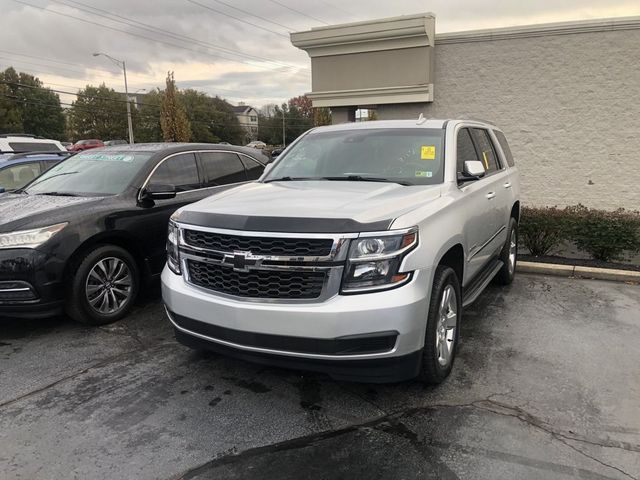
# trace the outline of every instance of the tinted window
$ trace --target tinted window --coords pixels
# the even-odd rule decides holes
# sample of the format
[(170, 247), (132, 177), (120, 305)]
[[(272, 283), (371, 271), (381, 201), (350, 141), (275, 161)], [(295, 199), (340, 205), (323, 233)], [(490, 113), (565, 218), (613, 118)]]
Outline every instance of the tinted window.
[(247, 180), (243, 165), (238, 157), (235, 153), (227, 152), (201, 152), (199, 154), (204, 170), (206, 186), (211, 186), (222, 185), (232, 183), (243, 182)]
[(151, 154), (146, 152), (119, 152), (115, 151), (105, 152), (90, 150), (68, 158), (52, 168), (48, 170), (26, 189), (28, 193), (33, 194), (48, 192), (62, 192), (83, 195), (91, 195), (118, 194), (123, 192), (131, 183), (135, 175), (146, 165)]
[(20, 152), (43, 151), (61, 151), (54, 143), (38, 142), (9, 142), (9, 145), (14, 152)]
[(325, 131), (313, 131), (307, 134), (288, 149), (274, 166), (265, 181), (285, 177), (325, 180), (355, 176), (374, 177), (384, 180), (405, 182), (410, 184), (423, 185), (442, 183), (444, 177), (443, 158), (443, 129), (411, 128), (396, 129), (363, 128)]
[(248, 180), (255, 180), (259, 178), (262, 174), (264, 170), (264, 166), (259, 163), (251, 158), (240, 155), (240, 158), (245, 167)]
[(457, 137), (457, 173), (462, 173), (464, 170), (464, 161), (478, 161), (477, 153), (473, 144), (469, 130), (465, 128), (460, 130)]
[(505, 136), (502, 132), (494, 130), (493, 132), (496, 136), (501, 147), (505, 157), (508, 165), (512, 167), (515, 165), (512, 153), (509, 146)]
[(196, 189), (201, 187), (194, 153), (184, 153), (168, 158), (161, 163), (150, 178), (149, 183), (153, 183), (167, 185), (174, 185), (178, 192)]
[(0, 171), (0, 186), (7, 190), (11, 190), (21, 188), (39, 176), (41, 172), (41, 168), (39, 163), (23, 163), (5, 168)]
[(478, 148), (480, 156), (480, 159), (485, 167), (486, 173), (488, 176), (500, 169), (492, 144), (488, 135), (488, 131), (482, 129), (472, 128), (472, 134)]

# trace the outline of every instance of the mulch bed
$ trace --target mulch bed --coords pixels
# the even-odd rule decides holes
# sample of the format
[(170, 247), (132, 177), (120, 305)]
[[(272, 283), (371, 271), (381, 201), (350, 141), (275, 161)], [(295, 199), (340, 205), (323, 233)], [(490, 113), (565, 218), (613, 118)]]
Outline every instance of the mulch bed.
[(554, 256), (537, 256), (518, 254), (518, 260), (543, 263), (549, 263), (566, 265), (614, 269), (634, 271), (640, 271), (640, 265), (636, 264), (631, 264), (607, 262), (591, 259), (579, 259)]

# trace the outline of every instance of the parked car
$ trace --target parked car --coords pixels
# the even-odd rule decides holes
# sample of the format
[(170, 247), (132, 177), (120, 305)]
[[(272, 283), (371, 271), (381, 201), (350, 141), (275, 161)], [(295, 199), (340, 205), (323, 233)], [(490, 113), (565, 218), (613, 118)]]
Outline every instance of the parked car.
[(70, 147), (68, 147), (68, 151), (78, 152), (94, 148), (104, 147), (105, 145), (101, 140), (97, 139), (89, 139), (85, 140), (80, 140), (75, 143)]
[(253, 141), (249, 143), (246, 146), (250, 148), (261, 149), (267, 148), (266, 147), (266, 143), (261, 141)]
[(119, 139), (117, 140), (108, 140), (104, 142), (104, 145), (107, 146), (123, 145), (127, 145), (129, 142), (125, 140)]
[(183, 344), (274, 365), (327, 372), (336, 378), (372, 382), (389, 382), (417, 377), (432, 384), (444, 381), (454, 364), (464, 306), (474, 301), (492, 279), (507, 285), (514, 279), (520, 211), (519, 177), (504, 134), (493, 124), (460, 120), (422, 120), (376, 121), (320, 127), (300, 136), (269, 168), (257, 184), (245, 185), (179, 209), (169, 223), (167, 264), (162, 275), (163, 297), (178, 340)]
[(284, 150), (284, 147), (276, 147), (278, 148), (274, 148), (271, 152), (271, 156), (272, 160), (276, 159)]
[(0, 193), (12, 190), (21, 189), (45, 171), (61, 162), (64, 159), (73, 153), (62, 150), (57, 152), (34, 152), (8, 155), (6, 158), (0, 159)]
[(41, 317), (58, 314), (65, 310), (75, 320), (90, 324), (103, 324), (123, 318), (146, 281), (159, 275), (165, 262), (166, 231), (169, 216), (179, 207), (222, 191), (232, 185), (260, 178), (267, 159), (254, 149), (202, 144), (174, 144), (161, 143), (118, 146), (78, 153), (50, 169), (20, 191), (0, 195), (0, 316)]
[(0, 159), (5, 159), (14, 154), (19, 153), (42, 151), (50, 152), (67, 151), (59, 141), (26, 134), (0, 134)]

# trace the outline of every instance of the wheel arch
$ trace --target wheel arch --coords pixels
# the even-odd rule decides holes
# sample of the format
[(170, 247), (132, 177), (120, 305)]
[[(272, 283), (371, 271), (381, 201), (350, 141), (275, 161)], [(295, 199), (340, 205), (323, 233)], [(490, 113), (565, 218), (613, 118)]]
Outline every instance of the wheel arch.
[(440, 257), (436, 266), (447, 266), (453, 269), (461, 286), (463, 284), (465, 267), (465, 255), (463, 245), (460, 243), (455, 243), (448, 248)]
[(520, 202), (518, 199), (513, 205), (511, 211), (510, 217), (515, 219), (518, 224), (520, 220)]

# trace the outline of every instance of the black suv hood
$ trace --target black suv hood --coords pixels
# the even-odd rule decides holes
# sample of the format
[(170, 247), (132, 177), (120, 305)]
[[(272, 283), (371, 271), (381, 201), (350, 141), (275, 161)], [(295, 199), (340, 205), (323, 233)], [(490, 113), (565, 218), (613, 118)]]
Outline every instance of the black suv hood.
[(72, 220), (78, 216), (90, 214), (91, 207), (103, 201), (105, 197), (75, 197), (40, 195), (12, 194), (2, 194), (0, 198), (0, 232), (6, 232), (45, 226)]

